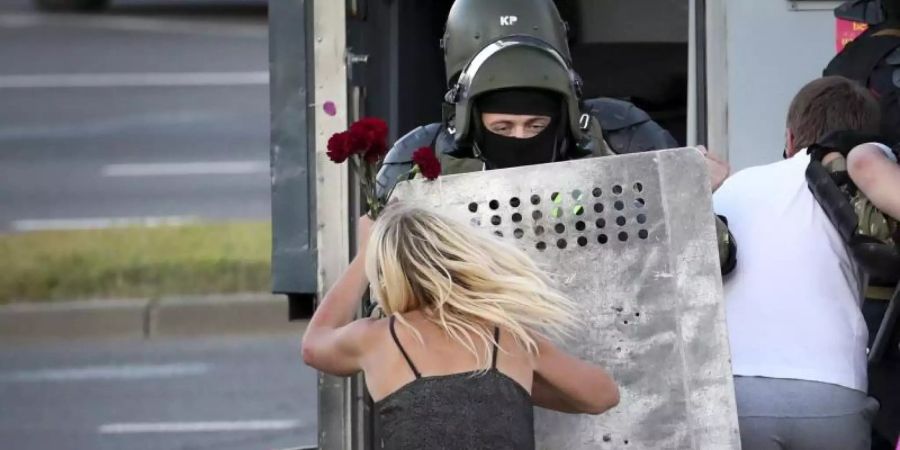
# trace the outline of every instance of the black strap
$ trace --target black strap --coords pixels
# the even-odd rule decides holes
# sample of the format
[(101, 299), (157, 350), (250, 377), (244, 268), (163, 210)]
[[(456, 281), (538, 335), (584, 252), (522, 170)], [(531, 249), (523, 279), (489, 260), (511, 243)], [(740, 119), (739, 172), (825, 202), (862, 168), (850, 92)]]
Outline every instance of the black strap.
[(892, 142), (879, 134), (867, 133), (850, 130), (841, 130), (839, 131), (834, 131), (822, 137), (815, 143), (808, 147), (807, 152), (813, 160), (822, 161), (827, 154), (834, 152), (838, 152), (846, 158), (852, 149), (862, 144), (874, 142), (880, 143), (890, 147)]
[(839, 54), (830, 62), (824, 71), (823, 76), (840, 75), (857, 81), (867, 87), (871, 75), (878, 64), (893, 51), (900, 46), (900, 38), (893, 36), (870, 36), (870, 37), (853, 41)]
[(492, 360), (492, 369), (496, 369), (498, 349), (499, 344), (499, 340), (500, 332), (499, 327), (495, 327), (494, 334), (495, 343), (494, 344)]
[(391, 316), (390, 319), (389, 326), (392, 337), (395, 343), (405, 359), (414, 374), (416, 379), (421, 378), (421, 375), (413, 363), (405, 350), (401, 344), (396, 334), (395, 327), (395, 316)]

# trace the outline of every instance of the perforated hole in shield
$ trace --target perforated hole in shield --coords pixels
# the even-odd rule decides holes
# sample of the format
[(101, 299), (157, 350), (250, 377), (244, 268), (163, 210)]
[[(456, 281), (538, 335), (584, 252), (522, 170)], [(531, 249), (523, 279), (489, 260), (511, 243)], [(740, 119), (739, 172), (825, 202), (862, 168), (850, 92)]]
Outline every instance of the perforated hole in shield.
[(497, 237), (526, 242), (539, 251), (568, 251), (598, 245), (635, 246), (653, 240), (655, 215), (661, 213), (651, 205), (656, 198), (653, 194), (654, 187), (643, 180), (614, 180), (598, 185), (551, 190), (469, 202), (464, 204), (470, 215), (472, 225), (489, 228)]

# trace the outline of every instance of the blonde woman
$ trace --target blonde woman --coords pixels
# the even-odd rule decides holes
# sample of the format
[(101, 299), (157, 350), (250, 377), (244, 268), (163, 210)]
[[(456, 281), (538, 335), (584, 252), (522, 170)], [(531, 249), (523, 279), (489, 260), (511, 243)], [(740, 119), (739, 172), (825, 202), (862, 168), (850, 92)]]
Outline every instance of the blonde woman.
[[(302, 351), (305, 364), (332, 375), (349, 376), (363, 371), (383, 428), (383, 444), (387, 449), (534, 449), (533, 405), (570, 413), (600, 414), (619, 403), (618, 386), (603, 369), (566, 354), (543, 336), (563, 337), (572, 322), (572, 302), (549, 287), (546, 277), (523, 252), (468, 226), (415, 207), (399, 204), (389, 207), (373, 226), (367, 218), (360, 219), (358, 255), (326, 296), (310, 322), (303, 339)], [(352, 320), (368, 285), (388, 318)]]

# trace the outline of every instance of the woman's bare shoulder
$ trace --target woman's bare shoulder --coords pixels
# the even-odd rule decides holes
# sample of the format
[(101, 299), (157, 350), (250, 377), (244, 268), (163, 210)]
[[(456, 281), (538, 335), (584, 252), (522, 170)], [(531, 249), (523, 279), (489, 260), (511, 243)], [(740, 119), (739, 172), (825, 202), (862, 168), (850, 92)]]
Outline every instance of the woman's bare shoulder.
[(372, 318), (362, 318), (354, 321), (346, 325), (339, 330), (340, 339), (348, 345), (357, 349), (356, 352), (365, 352), (378, 342), (378, 337), (387, 332), (388, 322), (386, 319)]
[(380, 318), (370, 317), (357, 320), (352, 324), (358, 328), (359, 337), (364, 339), (372, 337), (375, 335), (386, 332), (389, 326), (389, 318)]

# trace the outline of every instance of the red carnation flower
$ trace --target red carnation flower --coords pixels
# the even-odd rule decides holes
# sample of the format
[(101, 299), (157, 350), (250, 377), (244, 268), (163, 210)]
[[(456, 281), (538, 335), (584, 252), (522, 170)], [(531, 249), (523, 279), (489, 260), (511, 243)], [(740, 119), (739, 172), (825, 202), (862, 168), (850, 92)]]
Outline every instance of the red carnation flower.
[(386, 142), (389, 130), (387, 124), (379, 118), (367, 117), (359, 120), (351, 125), (350, 130), (356, 132), (366, 135), (367, 141), (371, 143), (377, 143)]
[(371, 164), (375, 164), (385, 156), (388, 152), (388, 148), (385, 141), (379, 141), (377, 142), (369, 142), (366, 150), (362, 154), (365, 161)]
[[(364, 194), (369, 209), (367, 214), (374, 219), (384, 207), (384, 199), (379, 197), (376, 192), (377, 183), (376, 178), (380, 168), (388, 151), (388, 126), (383, 120), (376, 118), (364, 118), (353, 123), (346, 131), (333, 134), (329, 139), (327, 145), (327, 156), (334, 162), (339, 164), (348, 160), (352, 161), (351, 168), (358, 177), (359, 186)], [(423, 158), (422, 166), (426, 169), (422, 172), (430, 176), (433, 180), (440, 172), (440, 165), (432, 153), (432, 161)]]
[(347, 136), (347, 140), (346, 144), (347, 150), (350, 154), (364, 154), (368, 149), (370, 145), (369, 143), (367, 134), (358, 130), (351, 129), (345, 131)]
[(417, 165), (420, 171), (425, 178), (429, 180), (434, 180), (441, 174), (441, 165), (434, 151), (431, 147), (422, 147), (415, 151), (412, 157), (413, 162)]
[(387, 124), (381, 119), (368, 117), (359, 120), (351, 125), (349, 130), (350, 134), (360, 141), (362, 147), (353, 149), (356, 152), (362, 154), (366, 161), (373, 164), (385, 156), (388, 150), (387, 143), (388, 132), (389, 132)]
[(348, 150), (349, 137), (350, 137), (348, 132), (334, 133), (329, 139), (327, 145), (327, 155), (334, 163), (342, 163), (353, 153)]

